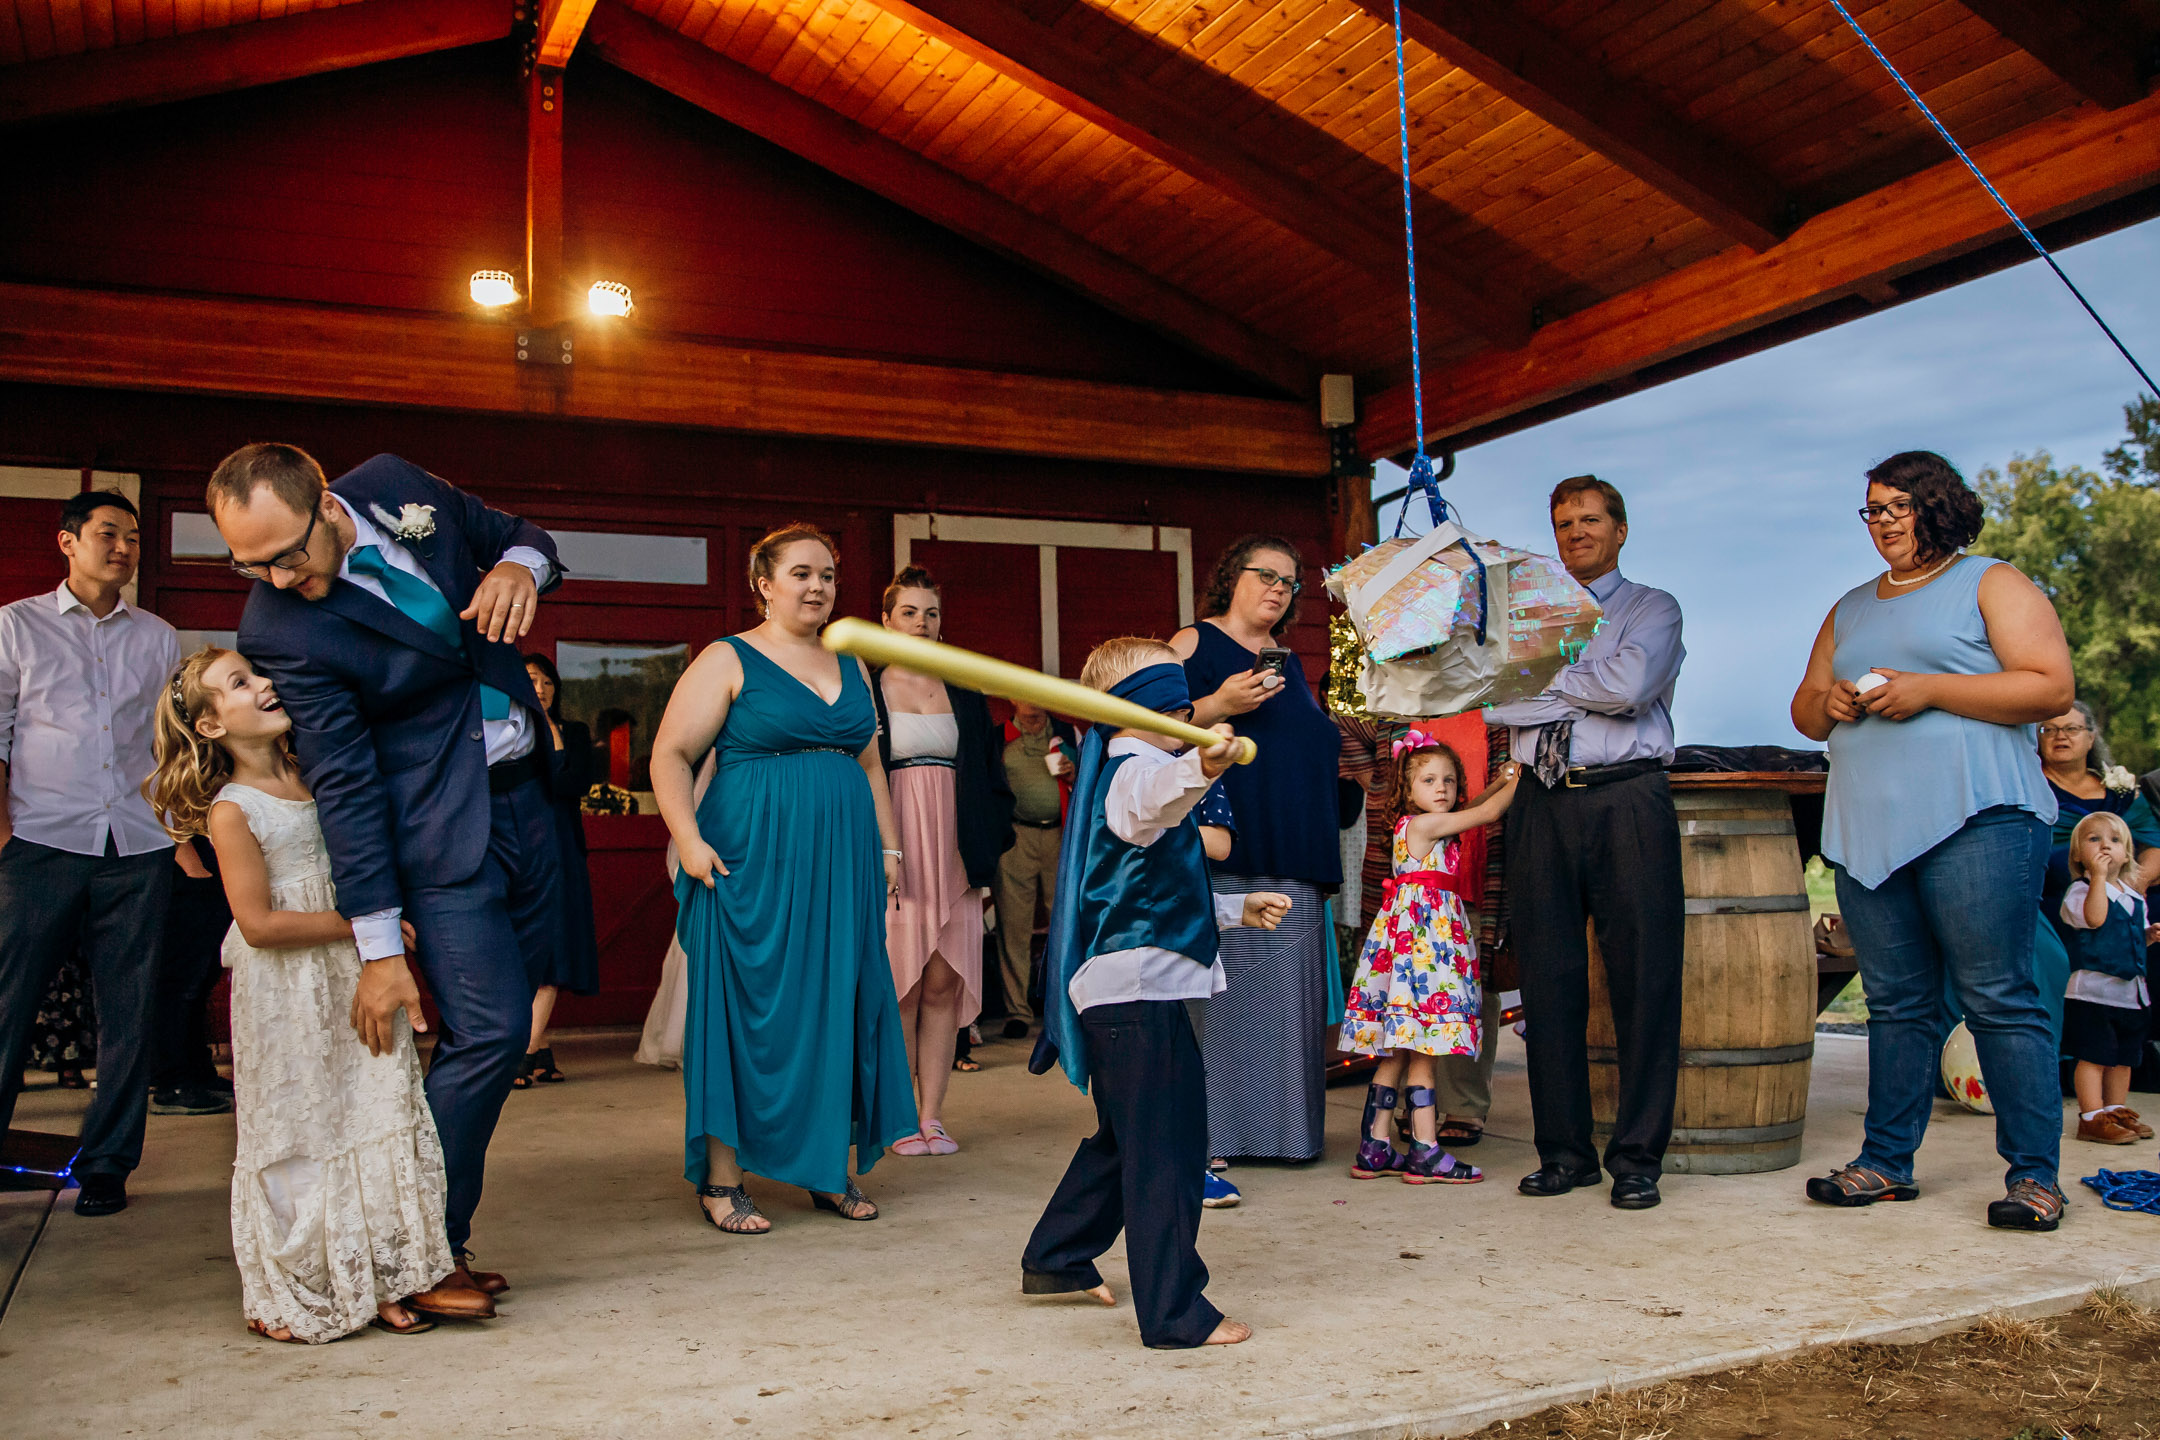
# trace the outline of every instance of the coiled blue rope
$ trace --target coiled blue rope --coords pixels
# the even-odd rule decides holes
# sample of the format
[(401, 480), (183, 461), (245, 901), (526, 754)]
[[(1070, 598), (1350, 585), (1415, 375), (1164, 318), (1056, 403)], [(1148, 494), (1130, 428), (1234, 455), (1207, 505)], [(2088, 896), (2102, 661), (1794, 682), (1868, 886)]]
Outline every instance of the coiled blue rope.
[(2117, 1210), (2160, 1215), (2160, 1172), (2146, 1171), (2117, 1171), (2101, 1170), (2096, 1175), (2084, 1177), (2081, 1183), (2093, 1189), (2105, 1207)]
[[(1840, 0), (1828, 0), (1832, 6), (2009, 219), (2029, 245), (2061, 281), (2148, 388), (2160, 395), (2160, 387), (2070, 278), (2047, 249), (1977, 165), (1973, 159)], [(1400, 4), (1397, 0), (1398, 35), (1400, 24)]]

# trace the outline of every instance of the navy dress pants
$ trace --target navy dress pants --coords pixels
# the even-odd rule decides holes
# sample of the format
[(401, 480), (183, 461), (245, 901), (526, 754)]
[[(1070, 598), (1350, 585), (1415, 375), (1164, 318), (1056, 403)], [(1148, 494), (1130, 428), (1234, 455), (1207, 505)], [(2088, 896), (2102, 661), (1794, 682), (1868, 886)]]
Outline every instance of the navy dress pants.
[(426, 1091), (445, 1157), (447, 1233), (452, 1249), (465, 1248), (482, 1191), (487, 1147), (529, 1041), (533, 990), (529, 975), (544, 972), (556, 939), (560, 877), (552, 802), (544, 785), (535, 779), (490, 799), (490, 843), (479, 871), (462, 881), (436, 886), (406, 884), (404, 915), (417, 932), (416, 960), (443, 1023), (426, 1078)]
[(97, 1088), (82, 1124), (73, 1173), (126, 1175), (140, 1163), (145, 1131), (150, 1060), (149, 1035), (169, 891), (178, 869), (169, 846), (135, 856), (83, 855), (14, 837), (0, 851), (0, 1136), (4, 1136), (16, 1103), (31, 1026), (52, 978), (79, 940), (92, 983), (98, 1017)]
[(1208, 1155), (1205, 1079), (1201, 1054), (1182, 1001), (1140, 1001), (1093, 1007), (1080, 1015), (1099, 1130), (1081, 1143), (1023, 1254), (1023, 1285), (1030, 1294), (1087, 1290), (1103, 1283), (1094, 1262), (1125, 1231), (1129, 1276), (1143, 1344), (1156, 1348), (1188, 1348), (1203, 1344), (1223, 1317), (1203, 1295), (1209, 1274), (1196, 1249)]

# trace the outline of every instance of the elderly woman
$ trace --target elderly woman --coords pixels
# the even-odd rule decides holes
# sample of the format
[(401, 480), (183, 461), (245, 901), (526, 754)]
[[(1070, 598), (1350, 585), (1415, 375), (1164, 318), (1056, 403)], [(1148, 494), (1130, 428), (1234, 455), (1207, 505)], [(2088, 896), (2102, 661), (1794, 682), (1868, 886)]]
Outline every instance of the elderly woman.
[[(651, 759), (654, 793), (679, 855), (678, 926), (689, 984), (682, 1062), (686, 1101), (686, 1170), (709, 1222), (728, 1234), (763, 1234), (772, 1226), (745, 1188), (745, 1169), (807, 1189), (816, 1208), (859, 1222), (880, 1214), (848, 1173), (851, 1149), (857, 1173), (868, 1173), (886, 1146), (918, 1131), (885, 943), (883, 913), (898, 888), (901, 860), (866, 669), (823, 650), (818, 638), (836, 599), (836, 545), (814, 526), (793, 525), (769, 534), (752, 548), (748, 572), (763, 622), (702, 651), (677, 684), (662, 719)], [(701, 800), (694, 797), (693, 771), (715, 753), (715, 773)]]
[(1959, 553), (1982, 529), (1982, 505), (1954, 468), (1937, 454), (1917, 451), (1895, 455), (1870, 471), (1862, 518), (1888, 571), (1842, 596), (1823, 624), (1790, 711), (1796, 728), (1827, 745), (1832, 760), (1822, 840), (1869, 1002), (1869, 1095), (1863, 1148), (1852, 1164), (1806, 1183), (1809, 1198), (1839, 1207), (1917, 1198), (1912, 1162), (1930, 1116), (1943, 1031), (1945, 981), (1962, 1004), (1996, 1113), (1997, 1147), (2008, 1166), (2007, 1196), (1987, 1207), (1991, 1226), (2055, 1230), (2065, 1202), (2056, 1180), (2062, 1120), (2054, 1036), (2034, 971), (2032, 897), (2038, 893), (2058, 806), (2041, 771), (2033, 729), (2071, 704), (2071, 667), (2062, 629), (2046, 596), (2006, 562)]
[[(1206, 1066), (1211, 1154), (1217, 1157), (1317, 1158), (1323, 1147), (1325, 1032), (1338, 1017), (1327, 1010), (1325, 896), (1343, 880), (1336, 819), (1339, 731), (1316, 699), (1297, 655), (1280, 650), (1282, 637), (1294, 620), (1303, 564), (1295, 545), (1279, 537), (1254, 535), (1237, 540), (1219, 557), (1205, 591), (1204, 620), (1173, 635), (1171, 647), (1184, 661), (1197, 725), (1231, 721), (1259, 746), (1256, 763), (1233, 767), (1220, 782), (1238, 826), (1228, 857), (1210, 867), (1219, 893), (1271, 890), (1292, 896), (1292, 911), (1278, 930), (1225, 930), (1220, 951), (1228, 989), (1204, 1004), (1201, 1043)], [(1208, 1204), (1235, 1203), (1236, 1189), (1216, 1180)]]
[(2141, 893), (2160, 883), (2160, 820), (2128, 771), (2114, 766), (2093, 709), (2081, 699), (2039, 727), (2039, 753), (2044, 773), (2058, 807), (2040, 900), (2041, 927), (2036, 939), (2036, 971), (2058, 1036), (2070, 963), (2058, 911), (2070, 883), (2068, 851), (2072, 829), (2087, 815), (2101, 810), (2121, 817), (2129, 827), (2135, 848), (2136, 869), (2122, 878)]
[[(919, 1131), (895, 1143), (895, 1154), (910, 1157), (950, 1155), (960, 1149), (943, 1124), (943, 1106), (953, 1069), (956, 1038), (981, 1010), (985, 896), (996, 879), (999, 857), (1013, 843), (1012, 796), (1004, 770), (1001, 738), (983, 696), (896, 666), (876, 672), (873, 691), (903, 861), (897, 895), (886, 916), (887, 947), (916, 1089)], [(936, 641), (942, 632), (942, 592), (928, 570), (910, 566), (899, 571), (883, 595), (882, 617), (886, 629)]]

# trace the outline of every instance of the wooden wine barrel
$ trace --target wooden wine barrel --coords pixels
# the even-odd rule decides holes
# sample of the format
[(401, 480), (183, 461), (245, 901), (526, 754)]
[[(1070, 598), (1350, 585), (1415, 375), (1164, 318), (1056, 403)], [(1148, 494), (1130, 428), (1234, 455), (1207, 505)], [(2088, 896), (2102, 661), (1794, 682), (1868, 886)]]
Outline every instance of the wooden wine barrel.
[[(1734, 1174), (1785, 1169), (1799, 1162), (1813, 1052), (1816, 978), (1805, 884), (1787, 795), (1775, 789), (1722, 789), (1693, 785), (1676, 788), (1686, 912), (1680, 1069), (1674, 1132), (1663, 1166), (1669, 1173)], [(1592, 931), (1588, 1046), (1593, 1113), (1600, 1146), (1610, 1135), (1617, 1106), (1616, 1046), (1606, 982)]]

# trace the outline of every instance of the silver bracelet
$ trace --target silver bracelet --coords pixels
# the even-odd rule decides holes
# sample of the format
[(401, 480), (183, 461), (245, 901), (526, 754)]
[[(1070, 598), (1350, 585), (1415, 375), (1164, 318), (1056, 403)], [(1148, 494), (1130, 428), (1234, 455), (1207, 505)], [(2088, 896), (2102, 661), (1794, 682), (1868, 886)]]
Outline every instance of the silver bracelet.
[(885, 849), (881, 853), (898, 858), (904, 858), (903, 852), (899, 850)]

